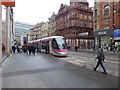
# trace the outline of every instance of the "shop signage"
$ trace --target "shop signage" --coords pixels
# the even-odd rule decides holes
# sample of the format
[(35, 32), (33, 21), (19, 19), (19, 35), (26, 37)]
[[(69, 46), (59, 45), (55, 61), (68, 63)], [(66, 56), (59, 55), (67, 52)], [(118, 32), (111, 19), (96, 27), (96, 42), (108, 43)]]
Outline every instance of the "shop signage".
[(0, 0), (2, 5), (8, 6), (15, 7), (15, 0)]
[(116, 30), (114, 30), (114, 39), (116, 40), (120, 40), (120, 29)]
[(79, 36), (88, 36), (89, 34), (89, 32), (85, 32), (83, 33), (79, 33)]
[(107, 31), (101, 31), (103, 32), (98, 32), (98, 35), (106, 35), (107, 33)]

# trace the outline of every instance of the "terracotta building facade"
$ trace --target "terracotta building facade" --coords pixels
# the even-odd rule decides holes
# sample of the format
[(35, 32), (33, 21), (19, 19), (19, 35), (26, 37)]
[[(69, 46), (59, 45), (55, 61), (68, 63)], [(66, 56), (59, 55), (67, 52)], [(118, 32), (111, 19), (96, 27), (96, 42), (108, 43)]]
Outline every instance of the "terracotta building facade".
[(92, 9), (89, 8), (89, 4), (86, 0), (86, 2), (82, 2), (75, 0), (76, 1), (72, 0), (74, 1), (70, 1), (70, 5), (61, 4), (60, 8), (57, 15), (56, 16), (56, 29), (55, 34), (59, 36), (64, 36), (66, 39), (67, 44), (72, 47), (76, 46), (76, 45), (80, 47), (78, 48), (85, 49), (91, 49), (93, 46), (94, 41), (93, 36), (93, 13)]
[(118, 33), (120, 33), (120, 1), (118, 2), (95, 2), (94, 11), (94, 30), (95, 44), (96, 46), (99, 45), (105, 49), (103, 50), (108, 50), (108, 47), (110, 47), (109, 51), (111, 49), (113, 45), (114, 45), (118, 46), (119, 44), (120, 38), (117, 38), (119, 37), (113, 34)]

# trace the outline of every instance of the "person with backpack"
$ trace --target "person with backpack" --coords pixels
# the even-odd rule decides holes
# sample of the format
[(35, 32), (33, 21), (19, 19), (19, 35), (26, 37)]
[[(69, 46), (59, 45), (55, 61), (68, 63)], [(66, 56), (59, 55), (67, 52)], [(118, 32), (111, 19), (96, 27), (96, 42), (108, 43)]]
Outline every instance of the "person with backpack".
[(105, 56), (102, 48), (101, 49), (99, 45), (98, 48), (98, 53), (96, 58), (94, 59), (98, 59), (98, 61), (96, 67), (94, 67), (92, 68), (96, 71), (99, 65), (101, 65), (101, 66), (104, 71), (104, 72), (102, 73), (107, 74), (106, 70), (104, 66), (103, 61), (105, 64), (104, 58), (105, 60)]

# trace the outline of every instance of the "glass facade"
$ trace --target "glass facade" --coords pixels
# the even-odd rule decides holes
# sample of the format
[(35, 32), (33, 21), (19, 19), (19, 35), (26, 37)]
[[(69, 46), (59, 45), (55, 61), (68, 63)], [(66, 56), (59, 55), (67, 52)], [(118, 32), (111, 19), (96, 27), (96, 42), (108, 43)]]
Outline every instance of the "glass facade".
[(15, 33), (15, 37), (20, 37), (22, 33), (25, 33), (29, 31), (33, 26), (33, 25), (23, 23), (19, 22), (15, 22), (14, 24), (15, 26), (14, 27)]

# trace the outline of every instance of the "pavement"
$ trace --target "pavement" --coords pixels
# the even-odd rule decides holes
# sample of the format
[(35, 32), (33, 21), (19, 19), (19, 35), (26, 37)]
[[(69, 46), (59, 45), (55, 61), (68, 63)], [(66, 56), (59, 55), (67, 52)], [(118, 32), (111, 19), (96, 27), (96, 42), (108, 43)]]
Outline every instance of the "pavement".
[(4, 62), (7, 57), (8, 57), (10, 56), (4, 53), (2, 53), (2, 62)]
[(5, 88), (118, 88), (118, 77), (108, 74), (107, 75), (103, 74), (100, 72), (96, 72), (90, 69), (80, 66), (74, 64), (58, 59), (58, 58), (51, 55), (47, 55), (43, 53), (37, 53), (34, 57), (33, 55), (29, 56), (21, 53), (22, 54), (13, 54), (8, 58), (4, 61), (2, 68), (2, 87)]

